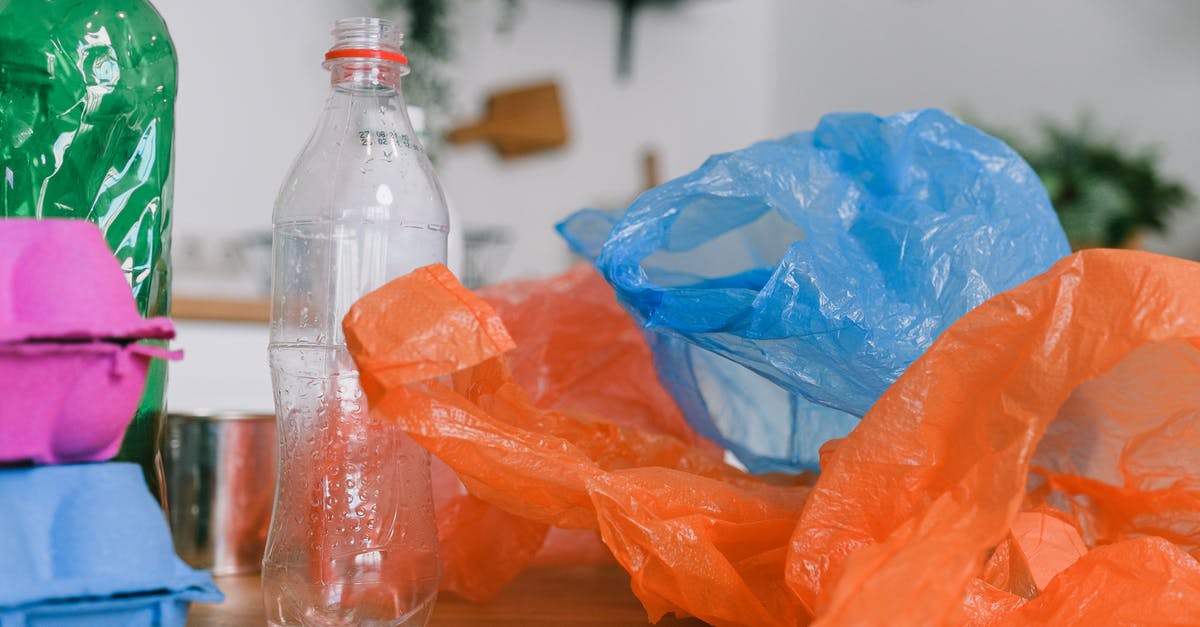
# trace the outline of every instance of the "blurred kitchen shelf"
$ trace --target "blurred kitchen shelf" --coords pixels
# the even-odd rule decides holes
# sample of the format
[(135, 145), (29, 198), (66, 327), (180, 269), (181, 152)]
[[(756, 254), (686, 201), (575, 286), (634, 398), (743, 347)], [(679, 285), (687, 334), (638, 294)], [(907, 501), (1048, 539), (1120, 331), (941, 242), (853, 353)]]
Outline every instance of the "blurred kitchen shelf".
[(270, 303), (267, 299), (256, 300), (228, 299), (201, 297), (174, 296), (172, 300), (171, 317), (177, 320), (197, 320), (243, 322), (270, 322)]

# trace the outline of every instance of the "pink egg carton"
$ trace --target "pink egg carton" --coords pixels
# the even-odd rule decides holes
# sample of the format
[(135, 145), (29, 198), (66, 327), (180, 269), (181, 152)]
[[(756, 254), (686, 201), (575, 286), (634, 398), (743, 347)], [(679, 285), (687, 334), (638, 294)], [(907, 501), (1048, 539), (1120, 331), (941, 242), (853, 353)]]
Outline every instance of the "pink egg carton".
[(94, 223), (74, 220), (0, 219), (0, 463), (30, 462), (48, 464), (109, 460), (117, 451), (123, 435), (137, 408), (152, 358), (179, 359), (179, 353), (136, 343), (143, 339), (173, 339), (174, 328), (169, 318), (141, 318), (123, 272)]

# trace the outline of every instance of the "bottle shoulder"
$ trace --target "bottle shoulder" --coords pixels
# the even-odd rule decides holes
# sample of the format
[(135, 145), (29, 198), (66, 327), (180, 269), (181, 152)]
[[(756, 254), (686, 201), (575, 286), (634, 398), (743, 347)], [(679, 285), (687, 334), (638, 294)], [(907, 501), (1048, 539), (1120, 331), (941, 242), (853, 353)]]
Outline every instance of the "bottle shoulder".
[(444, 194), (433, 168), (423, 153), (403, 147), (338, 143), (324, 143), (320, 137), (314, 137), (295, 161), (280, 189), (275, 206), (276, 222), (285, 218), (306, 219), (340, 219), (358, 216), (380, 219), (417, 219), (428, 223), (447, 224), (449, 218)]

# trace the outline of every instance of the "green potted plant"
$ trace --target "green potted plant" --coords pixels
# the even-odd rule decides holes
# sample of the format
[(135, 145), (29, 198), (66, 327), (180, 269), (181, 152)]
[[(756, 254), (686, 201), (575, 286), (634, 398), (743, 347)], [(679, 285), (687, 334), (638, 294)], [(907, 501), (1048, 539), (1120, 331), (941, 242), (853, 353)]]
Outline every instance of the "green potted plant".
[[(378, 6), (385, 11), (399, 10), (406, 19), (404, 48), (407, 54), (420, 71), (415, 72), (406, 79), (406, 94), (410, 103), (417, 106), (439, 110), (445, 109), (450, 99), (450, 84), (444, 73), (443, 65), (453, 56), (453, 37), (451, 18), (455, 0), (377, 0)], [(505, 30), (512, 27), (519, 9), (519, 0), (503, 0), (505, 6), (498, 29)]]
[(998, 134), (1025, 158), (1042, 180), (1073, 248), (1104, 247), (1134, 247), (1142, 231), (1163, 231), (1170, 214), (1190, 204), (1192, 195), (1182, 182), (1166, 176), (1159, 171), (1159, 155), (1151, 148), (1131, 149), (1114, 138), (1098, 134), (1089, 116), (1084, 116), (1072, 127), (1046, 120), (1039, 124), (1039, 140), (1031, 144), (1006, 133)]

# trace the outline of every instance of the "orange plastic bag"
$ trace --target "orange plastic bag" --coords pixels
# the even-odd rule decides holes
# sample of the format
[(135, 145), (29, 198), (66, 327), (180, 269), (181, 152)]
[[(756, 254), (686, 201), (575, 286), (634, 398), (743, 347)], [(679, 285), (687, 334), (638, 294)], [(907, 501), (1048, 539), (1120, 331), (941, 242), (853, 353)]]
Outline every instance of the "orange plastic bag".
[[(595, 270), (583, 265), (560, 276), (544, 280), (513, 282), (478, 292), (493, 308), (517, 346), (505, 352), (515, 383), (530, 393), (530, 401), (538, 407), (578, 415), (604, 416), (619, 423), (669, 435), (716, 453), (718, 448), (692, 431), (671, 395), (657, 381), (651, 352), (640, 330), (620, 307), (611, 288)], [(613, 559), (594, 530), (566, 530), (517, 516), (468, 494), (450, 469), (435, 459), (433, 467), (437, 513), (443, 565), (442, 588), (479, 601), (491, 597), (526, 566), (609, 562)]]
[(984, 303), (955, 324), (892, 386), (846, 439), (826, 445), (817, 484), (782, 486), (729, 469), (717, 456), (671, 436), (608, 422), (595, 416), (542, 408), (517, 384), (503, 354), (512, 344), (496, 314), (438, 266), (421, 270), (365, 297), (346, 319), (346, 332), (370, 401), (454, 469), (474, 496), (532, 522), (598, 530), (609, 550), (632, 575), (633, 588), (653, 620), (669, 611), (723, 624), (1082, 624), (1127, 620), (1200, 625), (1200, 565), (1191, 554), (1200, 544), (1200, 490), (1195, 473), (1200, 453), (1200, 264), (1128, 251), (1089, 251), (1070, 256), (1034, 280)]
[(659, 384), (653, 365), (653, 355), (640, 330), (617, 301), (613, 291), (596, 270), (582, 264), (560, 276), (542, 280), (512, 282), (480, 290), (477, 294), (492, 306), (517, 346), (505, 356), (515, 382), (528, 392), (531, 400), (538, 407), (585, 415), (603, 416), (617, 422), (669, 435), (717, 453), (720, 449), (694, 432), (671, 395)]
[[(1093, 545), (1158, 532), (1156, 523), (1180, 514), (1177, 500), (1165, 511), (1168, 495), (1154, 493), (1154, 480), (1180, 500), (1200, 506), (1192, 468), (1200, 459), (1200, 423), (1193, 419), (1187, 455), (1163, 455), (1162, 444), (1189, 435), (1169, 426), (1200, 410), (1200, 353), (1195, 352), (1200, 325), (1200, 264), (1128, 251), (1090, 251), (1070, 256), (1039, 277), (987, 302), (958, 321), (887, 391), (859, 427), (831, 453), (791, 543), (787, 581), (810, 610), (835, 624), (851, 624), (892, 615), (891, 624), (941, 624), (961, 611), (963, 595), (990, 551), (1006, 538), (1019, 509), (1047, 502), (1070, 502), (1081, 524), (1122, 527), (1123, 533), (1085, 535)], [(1169, 573), (1115, 587), (1087, 600), (1110, 607), (1144, 602)], [(1139, 561), (1174, 560), (1179, 549), (1169, 544), (1143, 544)], [(1173, 609), (1194, 623), (1200, 620), (1200, 596)], [(1157, 446), (1140, 467), (1117, 465), (1120, 458)], [(1031, 461), (1069, 473), (1030, 477)], [(1056, 622), (1069, 623), (1076, 608), (1058, 606)], [(1200, 541), (1200, 525), (1174, 540)], [(977, 622), (988, 622), (988, 608), (977, 608)], [(1029, 481), (1044, 485), (1027, 494)], [(1049, 604), (1041, 594), (1029, 604)], [(1200, 570), (1185, 575), (1193, 585)], [(1138, 515), (1155, 521), (1138, 525)], [(1111, 503), (1091, 499), (1111, 495)]]

